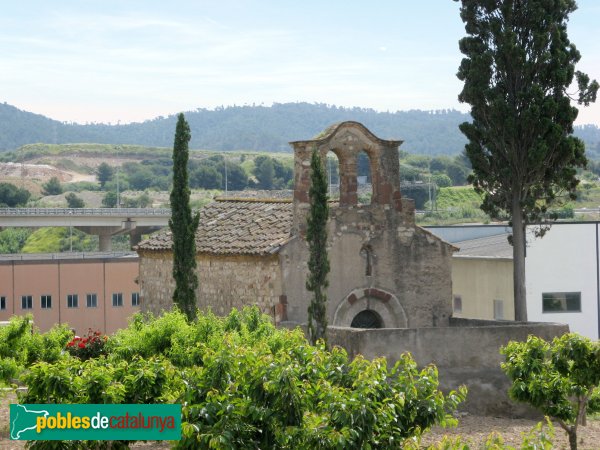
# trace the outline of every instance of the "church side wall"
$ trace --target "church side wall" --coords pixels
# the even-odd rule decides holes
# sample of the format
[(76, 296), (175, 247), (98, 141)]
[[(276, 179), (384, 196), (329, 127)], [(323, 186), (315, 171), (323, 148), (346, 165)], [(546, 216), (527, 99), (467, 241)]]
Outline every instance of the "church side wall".
[[(262, 312), (273, 317), (281, 312), (277, 306), (280, 302), (280, 296), (282, 291), (278, 255), (262, 256), (241, 256), (197, 255), (197, 269), (199, 280), (199, 286), (197, 294), (199, 309), (204, 310), (211, 309), (216, 315), (226, 315), (234, 308), (240, 309), (249, 305), (257, 305)], [(162, 310), (171, 309), (174, 284), (172, 276), (172, 252), (142, 252), (140, 256), (140, 272), (142, 304), (142, 310), (158, 314)]]

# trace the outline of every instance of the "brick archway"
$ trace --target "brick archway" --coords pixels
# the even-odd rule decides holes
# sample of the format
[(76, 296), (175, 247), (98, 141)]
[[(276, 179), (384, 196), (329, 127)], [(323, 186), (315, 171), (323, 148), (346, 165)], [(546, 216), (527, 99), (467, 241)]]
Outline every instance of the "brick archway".
[(361, 312), (367, 310), (375, 311), (382, 321), (382, 328), (408, 328), (408, 321), (405, 311), (397, 297), (388, 291), (378, 288), (360, 288), (354, 290), (339, 303), (334, 314), (333, 322), (333, 326), (350, 327), (353, 319)]

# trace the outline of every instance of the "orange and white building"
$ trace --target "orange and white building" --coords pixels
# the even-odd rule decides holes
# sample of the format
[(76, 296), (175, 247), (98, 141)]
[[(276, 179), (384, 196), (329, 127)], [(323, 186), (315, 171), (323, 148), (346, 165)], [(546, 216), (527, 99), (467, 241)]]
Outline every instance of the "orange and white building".
[(128, 318), (140, 310), (140, 299), (137, 281), (139, 270), (139, 261), (136, 253), (77, 253), (0, 255), (0, 321), (7, 321), (14, 315), (32, 314), (36, 326), (43, 332), (47, 331), (55, 324), (67, 323), (78, 334), (85, 334), (89, 328), (110, 334), (121, 328), (126, 327)]

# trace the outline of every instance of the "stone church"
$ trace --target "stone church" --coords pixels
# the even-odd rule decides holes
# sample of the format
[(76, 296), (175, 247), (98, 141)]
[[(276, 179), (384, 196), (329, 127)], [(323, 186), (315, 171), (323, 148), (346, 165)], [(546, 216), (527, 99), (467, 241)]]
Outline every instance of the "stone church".
[[(330, 127), (312, 140), (291, 142), (294, 152), (295, 186), (293, 200), (227, 198), (217, 200), (202, 209), (196, 238), (199, 285), (197, 296), (199, 309), (209, 309), (222, 316), (234, 308), (256, 304), (277, 323), (306, 323), (311, 294), (306, 289), (308, 247), (304, 237), (309, 206), (310, 170), (311, 151), (316, 148), (324, 162), (329, 152), (334, 152), (339, 162), (339, 202), (331, 203), (328, 227), (328, 251), (330, 262), (328, 297), (328, 320), (330, 325), (369, 328), (415, 328), (448, 325), (451, 312), (451, 257), (455, 248), (415, 224), (414, 201), (401, 197), (398, 149), (401, 141), (379, 139), (359, 122), (344, 122)], [(158, 313), (171, 307), (174, 288), (170, 231), (163, 230), (140, 244), (137, 249), (140, 256), (139, 278), (142, 310)], [(369, 158), (372, 187), (371, 204), (358, 204), (357, 171), (358, 154), (364, 151)]]

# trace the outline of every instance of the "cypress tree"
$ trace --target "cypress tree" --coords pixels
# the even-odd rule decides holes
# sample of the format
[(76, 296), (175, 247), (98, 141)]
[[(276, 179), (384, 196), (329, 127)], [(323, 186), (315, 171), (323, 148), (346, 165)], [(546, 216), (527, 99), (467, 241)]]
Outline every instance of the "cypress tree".
[(327, 242), (327, 223), (329, 214), (326, 176), (320, 157), (315, 147), (312, 152), (311, 165), (311, 187), (309, 191), (310, 205), (310, 212), (307, 222), (307, 232), (306, 237), (309, 247), (309, 259), (308, 263), (309, 275), (306, 284), (307, 290), (313, 293), (312, 299), (308, 309), (308, 327), (309, 339), (313, 345), (320, 339), (325, 340), (327, 324), (326, 309), (327, 296), (325, 291), (328, 286), (327, 276), (330, 270), (329, 260), (326, 248)]
[(190, 205), (190, 193), (187, 169), (189, 154), (188, 144), (191, 138), (190, 128), (182, 112), (178, 117), (176, 128), (173, 151), (173, 185), (170, 196), (171, 212), (171, 218), (168, 223), (172, 233), (173, 247), (173, 277), (175, 281), (175, 289), (173, 295), (173, 301), (186, 315), (189, 321), (196, 317), (196, 290), (198, 286), (198, 279), (195, 271), (196, 267), (196, 255), (195, 236), (199, 221), (199, 214), (193, 216)]
[(595, 100), (599, 84), (574, 68), (581, 55), (567, 36), (568, 15), (577, 9), (575, 0), (510, 0), (500, 1), (462, 0), (461, 15), (467, 35), (458, 43), (464, 56), (457, 77), (465, 83), (458, 100), (470, 104), (473, 121), (461, 124), (460, 129), (467, 138), (466, 153), (471, 161), (473, 172), (469, 180), (484, 197), (482, 209), (495, 218), (506, 214), (511, 219), (513, 248), (515, 320), (527, 321), (525, 273), (526, 224), (545, 220), (548, 209), (558, 197), (565, 194), (574, 200), (578, 181), (575, 170), (587, 164), (583, 142), (573, 135), (573, 124), (579, 110), (571, 104), (570, 86), (576, 81), (579, 88), (577, 103), (586, 105)]

